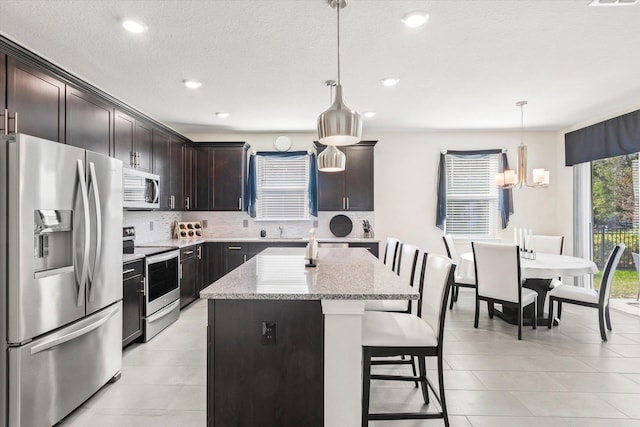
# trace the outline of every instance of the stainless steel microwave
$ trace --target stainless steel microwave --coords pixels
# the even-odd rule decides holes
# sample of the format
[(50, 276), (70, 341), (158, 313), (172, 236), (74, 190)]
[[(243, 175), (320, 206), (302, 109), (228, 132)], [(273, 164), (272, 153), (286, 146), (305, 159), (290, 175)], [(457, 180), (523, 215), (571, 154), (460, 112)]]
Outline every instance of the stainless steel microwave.
[(144, 210), (159, 209), (160, 177), (157, 175), (133, 169), (123, 168), (123, 208), (131, 210)]

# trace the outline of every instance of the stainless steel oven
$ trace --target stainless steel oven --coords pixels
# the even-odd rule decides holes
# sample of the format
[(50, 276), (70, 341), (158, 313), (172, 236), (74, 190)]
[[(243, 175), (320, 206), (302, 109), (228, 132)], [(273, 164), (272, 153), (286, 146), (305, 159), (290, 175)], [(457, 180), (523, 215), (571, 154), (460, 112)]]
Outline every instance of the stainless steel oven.
[(144, 331), (144, 342), (148, 341), (159, 332), (178, 319), (180, 307), (179, 301), (180, 293), (180, 282), (179, 269), (180, 265), (179, 250), (171, 250), (145, 257), (145, 278), (145, 308)]
[(144, 316), (143, 341), (147, 342), (165, 328), (179, 318), (180, 308), (180, 253), (177, 246), (135, 246), (135, 228), (127, 225), (123, 230), (123, 253), (145, 256), (144, 306), (143, 310)]
[(179, 250), (172, 250), (170, 251), (146, 257), (146, 272), (145, 307), (147, 315), (151, 314), (166, 306), (170, 303), (178, 299), (180, 295), (179, 262)]

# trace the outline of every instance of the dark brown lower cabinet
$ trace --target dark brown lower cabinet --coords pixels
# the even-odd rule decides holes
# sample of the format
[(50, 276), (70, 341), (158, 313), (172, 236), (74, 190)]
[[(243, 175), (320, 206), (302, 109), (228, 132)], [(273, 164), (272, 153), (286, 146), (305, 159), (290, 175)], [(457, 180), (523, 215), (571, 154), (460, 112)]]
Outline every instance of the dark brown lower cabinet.
[(144, 277), (143, 260), (138, 260), (123, 265), (123, 324), (122, 343), (123, 347), (133, 342), (143, 334), (143, 308)]
[(199, 291), (201, 290), (202, 260), (202, 244), (182, 248), (180, 251), (181, 276), (180, 289), (180, 307), (183, 308), (192, 302), (199, 298)]
[[(223, 427), (240, 426), (323, 427), (324, 350), (323, 345), (323, 316), (320, 301), (278, 300), (209, 300), (208, 305), (207, 386), (207, 426)], [(264, 332), (267, 323), (272, 332), (273, 340), (266, 340)]]

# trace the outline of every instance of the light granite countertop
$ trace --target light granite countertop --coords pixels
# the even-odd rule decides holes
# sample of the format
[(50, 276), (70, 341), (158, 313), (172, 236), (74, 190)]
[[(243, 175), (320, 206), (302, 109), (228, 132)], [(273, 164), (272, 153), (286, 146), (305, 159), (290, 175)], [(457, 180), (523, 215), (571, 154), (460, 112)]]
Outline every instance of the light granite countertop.
[(418, 292), (402, 280), (365, 248), (319, 248), (318, 253), (317, 267), (305, 267), (305, 248), (269, 248), (227, 274), (200, 292), (200, 297), (204, 299), (255, 299), (298, 300), (343, 299), (359, 300), (390, 299), (404, 300), (418, 299)]
[(123, 264), (126, 263), (131, 262), (142, 259), (146, 256), (142, 254), (123, 254)]
[[(167, 246), (181, 248), (208, 242), (227, 242), (250, 243), (292, 243), (307, 242), (309, 238), (271, 238), (249, 237), (242, 237), (238, 238), (230, 237), (220, 237), (218, 238), (181, 239), (171, 239), (152, 242), (136, 245), (142, 247)], [(335, 237), (319, 238), (314, 239), (320, 243), (380, 243), (380, 240), (369, 238), (339, 238)]]

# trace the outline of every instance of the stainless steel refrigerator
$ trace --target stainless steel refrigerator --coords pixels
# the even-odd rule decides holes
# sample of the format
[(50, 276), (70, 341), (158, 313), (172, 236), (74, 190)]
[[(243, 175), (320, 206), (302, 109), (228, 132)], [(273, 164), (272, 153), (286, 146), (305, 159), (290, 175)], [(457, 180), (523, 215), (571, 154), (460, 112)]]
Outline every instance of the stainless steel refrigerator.
[(0, 426), (51, 426), (71, 412), (111, 379), (119, 376), (122, 358), (121, 342), (122, 326), (122, 162), (93, 152), (22, 134), (0, 137), (0, 346)]

